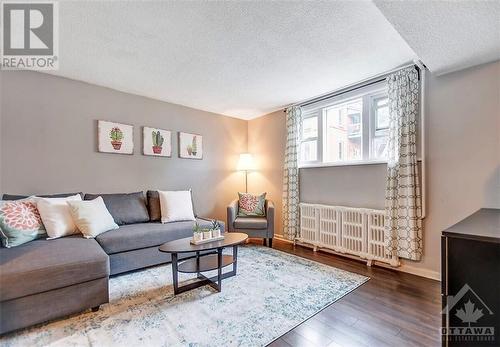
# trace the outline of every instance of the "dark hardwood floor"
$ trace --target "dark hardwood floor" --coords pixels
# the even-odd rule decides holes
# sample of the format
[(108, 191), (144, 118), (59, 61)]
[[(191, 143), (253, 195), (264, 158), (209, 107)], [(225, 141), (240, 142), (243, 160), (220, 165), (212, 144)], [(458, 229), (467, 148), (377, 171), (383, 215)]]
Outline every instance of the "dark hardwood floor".
[(312, 346), (440, 346), (441, 305), (440, 298), (440, 282), (380, 267), (367, 267), (365, 263), (319, 251), (315, 252), (308, 248), (276, 240), (274, 241), (273, 248), (349, 271), (370, 277), (369, 281), (301, 324), (269, 345), (273, 347)]

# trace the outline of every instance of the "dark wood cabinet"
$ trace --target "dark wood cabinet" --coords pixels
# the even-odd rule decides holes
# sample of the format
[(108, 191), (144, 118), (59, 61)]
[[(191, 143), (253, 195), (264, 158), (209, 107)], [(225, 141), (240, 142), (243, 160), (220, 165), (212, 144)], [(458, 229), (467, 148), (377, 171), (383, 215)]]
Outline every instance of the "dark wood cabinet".
[(444, 231), (442, 235), (442, 291), (443, 323), (442, 327), (443, 337), (443, 346), (500, 346), (500, 209), (482, 209)]

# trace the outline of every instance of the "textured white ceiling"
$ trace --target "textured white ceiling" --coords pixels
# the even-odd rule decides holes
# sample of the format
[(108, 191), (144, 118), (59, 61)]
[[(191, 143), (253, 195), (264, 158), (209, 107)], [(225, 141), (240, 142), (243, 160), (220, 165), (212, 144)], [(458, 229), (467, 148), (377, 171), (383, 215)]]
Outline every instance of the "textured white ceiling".
[(376, 5), (431, 71), (438, 74), (442, 74), (493, 61), (500, 59), (500, 0), (483, 1), (388, 1), (375, 0)]
[(324, 93), (395, 67), (416, 58), (414, 53), (372, 2), (362, 1), (309, 2), (261, 1), (242, 2), (60, 2), (59, 13), (60, 52), (59, 57), (60, 70), (54, 74), (170, 102), (240, 118), (248, 119), (274, 111), (286, 105)]

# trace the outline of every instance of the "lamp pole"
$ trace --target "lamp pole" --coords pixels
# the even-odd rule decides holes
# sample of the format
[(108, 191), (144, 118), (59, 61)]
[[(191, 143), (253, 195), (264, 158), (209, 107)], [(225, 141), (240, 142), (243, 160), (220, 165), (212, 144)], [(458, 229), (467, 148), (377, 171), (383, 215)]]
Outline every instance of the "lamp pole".
[(248, 179), (247, 181), (248, 170), (245, 170), (245, 192), (248, 193)]

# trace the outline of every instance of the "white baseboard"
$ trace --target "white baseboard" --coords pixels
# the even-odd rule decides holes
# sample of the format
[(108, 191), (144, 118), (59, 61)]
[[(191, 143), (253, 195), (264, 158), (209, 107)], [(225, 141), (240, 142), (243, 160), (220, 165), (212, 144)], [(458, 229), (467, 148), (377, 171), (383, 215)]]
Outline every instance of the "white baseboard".
[(394, 269), (399, 271), (404, 272), (431, 279), (438, 281), (441, 281), (441, 273), (436, 271), (430, 270), (428, 269), (415, 267), (404, 264), (400, 266), (401, 267)]
[[(440, 272), (438, 272), (427, 269), (416, 267), (410, 265), (404, 264), (398, 267), (392, 267), (388, 265), (381, 263), (377, 263), (378, 266), (393, 270), (407, 273), (422, 277), (431, 279), (439, 281), (441, 280), (441, 276)], [(356, 257), (344, 254), (340, 254), (336, 252), (325, 249), (320, 249), (323, 251), (334, 254), (349, 258), (356, 259), (360, 259)], [(288, 243), (293, 243), (293, 241), (286, 239), (281, 235), (275, 235), (275, 238)], [(313, 248), (313, 246), (305, 243), (297, 242), (298, 245), (309, 248)]]

